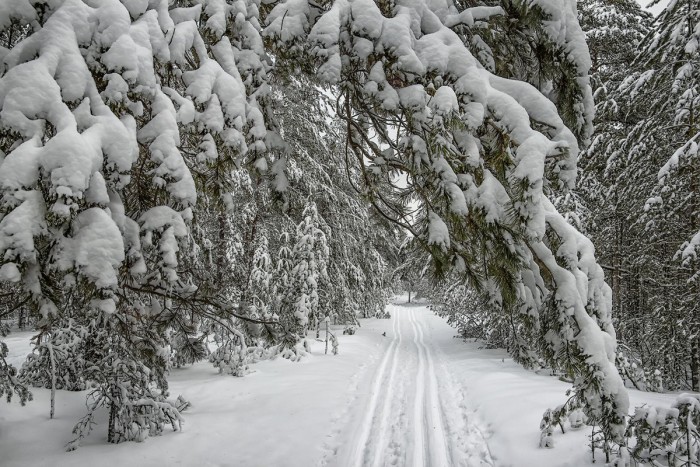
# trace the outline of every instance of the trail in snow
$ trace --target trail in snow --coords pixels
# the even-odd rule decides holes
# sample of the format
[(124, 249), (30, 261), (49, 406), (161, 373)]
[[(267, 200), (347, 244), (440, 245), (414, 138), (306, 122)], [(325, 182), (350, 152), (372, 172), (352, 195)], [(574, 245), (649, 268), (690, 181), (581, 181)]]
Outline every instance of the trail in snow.
[(398, 316), (395, 316), (393, 325), (394, 333), (394, 337), (392, 343), (396, 343), (393, 354), (390, 374), (386, 391), (388, 392), (384, 396), (384, 401), (382, 407), (381, 421), (379, 427), (379, 436), (374, 451), (374, 461), (373, 465), (376, 467), (380, 465), (380, 461), (382, 458), (382, 452), (385, 442), (392, 405), (393, 400), (396, 394), (395, 380), (400, 352), (398, 350), (402, 343), (402, 336)]
[[(409, 316), (417, 337), (414, 341), (423, 360), (423, 367), (427, 366), (427, 379), (424, 375), (416, 384), (425, 385), (426, 378), (428, 383), (428, 396), (427, 407), (425, 398), (421, 398), (421, 403), (416, 405), (420, 405), (427, 423), (423, 428), (427, 433), (429, 450), (427, 454), (423, 449), (425, 458), (430, 460), (426, 465), (438, 466), (449, 466), (448, 457), (449, 447), (443, 424), (442, 407), (440, 403), (439, 386), (433, 362), (432, 350), (425, 345), (422, 324), (415, 318), (415, 310), (410, 310)], [(423, 462), (416, 461), (413, 465), (425, 465)], [(419, 452), (414, 445), (414, 454)]]
[[(347, 448), (337, 451), (335, 459), (326, 459), (323, 463), (353, 467), (400, 465), (435, 467), (460, 466), (493, 466), (486, 441), (479, 427), (470, 420), (465, 406), (464, 395), (458, 391), (440, 361), (442, 354), (435, 348), (440, 344), (433, 341), (425, 317), (432, 313), (426, 307), (392, 305), (390, 309), (393, 322), (391, 340), (381, 355), (375, 368), (368, 371), (368, 381), (358, 387), (357, 393), (352, 395), (353, 409), (359, 416), (350, 419), (347, 425), (339, 430), (349, 442)], [(362, 388), (369, 389), (367, 393), (362, 393)]]
[[(373, 423), (376, 416), (377, 409), (380, 404), (380, 398), (384, 398), (384, 407), (392, 402), (387, 396), (387, 392), (383, 391), (381, 386), (385, 381), (386, 368), (389, 361), (392, 360), (392, 368), (390, 372), (391, 377), (395, 374), (396, 359), (390, 358), (397, 353), (399, 339), (394, 337), (382, 359), (375, 378), (371, 392), (371, 397), (368, 408), (360, 428), (360, 435), (351, 458), (350, 466), (357, 467), (364, 465), (365, 453), (371, 433)], [(400, 331), (400, 324), (398, 320), (394, 318), (393, 329), (395, 335), (399, 335)], [(390, 384), (388, 394), (393, 388)]]

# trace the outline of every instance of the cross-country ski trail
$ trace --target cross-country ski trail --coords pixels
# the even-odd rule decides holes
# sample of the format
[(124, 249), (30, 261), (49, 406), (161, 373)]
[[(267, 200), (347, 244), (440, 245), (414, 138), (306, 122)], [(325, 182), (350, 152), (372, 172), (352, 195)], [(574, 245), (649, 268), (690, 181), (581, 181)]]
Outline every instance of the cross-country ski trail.
[(391, 313), (392, 329), (386, 334), (389, 340), (372, 367), (365, 370), (363, 383), (352, 386), (351, 407), (341, 425), (332, 435), (346, 440), (341, 447), (322, 460), (321, 465), (352, 467), (410, 466), (417, 467), (446, 467), (450, 466), (471, 467), (494, 465), (483, 431), (464, 404), (468, 399), (451, 379), (441, 361), (440, 342), (433, 339), (427, 318), (432, 312), (423, 305), (393, 304), (386, 309)]

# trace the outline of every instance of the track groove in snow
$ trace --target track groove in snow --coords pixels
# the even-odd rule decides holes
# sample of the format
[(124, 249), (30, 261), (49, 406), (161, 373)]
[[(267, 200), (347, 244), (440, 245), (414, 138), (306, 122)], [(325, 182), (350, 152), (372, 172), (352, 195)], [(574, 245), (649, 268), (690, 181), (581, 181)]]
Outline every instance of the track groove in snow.
[(413, 341), (417, 351), (418, 361), (418, 369), (415, 382), (416, 392), (414, 400), (413, 412), (414, 416), (413, 437), (413, 448), (412, 465), (417, 466), (421, 466), (425, 465), (426, 448), (424, 444), (425, 440), (425, 427), (426, 423), (425, 400), (425, 358), (423, 354), (422, 349), (418, 342), (418, 333), (415, 322), (413, 310), (408, 310), (409, 321), (414, 332)]
[[(384, 398), (384, 405), (390, 404), (391, 400), (388, 396), (392, 388), (390, 386), (388, 392), (383, 392), (381, 387), (385, 380), (386, 370), (388, 362), (392, 359), (392, 365), (396, 365), (396, 360), (390, 358), (397, 352), (398, 344), (398, 340), (396, 336), (399, 332), (400, 323), (398, 317), (394, 317), (393, 328), (394, 332), (394, 336), (380, 364), (375, 377), (371, 392), (370, 401), (359, 432), (359, 436), (348, 465), (355, 467), (360, 467), (365, 465), (366, 449), (369, 442), (371, 432), (377, 413), (377, 409), (380, 403), (380, 397)], [(396, 373), (393, 368), (390, 374)]]
[[(409, 314), (411, 322), (414, 328), (415, 336), (414, 342), (418, 348), (419, 353), (423, 358), (423, 364), (427, 367), (428, 383), (427, 406), (425, 399), (421, 403), (424, 416), (428, 423), (424, 427), (426, 431), (428, 441), (428, 465), (439, 466), (445, 466), (453, 464), (448, 458), (449, 447), (445, 432), (444, 423), (442, 415), (443, 408), (440, 402), (440, 397), (438, 380), (435, 372), (432, 351), (424, 342), (424, 334), (422, 324), (415, 318), (415, 310), (411, 309)], [(425, 381), (421, 381), (420, 384), (425, 384)]]
[[(374, 467), (400, 465), (428, 467), (472, 467), (493, 465), (486, 441), (480, 428), (474, 423), (462, 392), (457, 390), (444, 366), (438, 344), (432, 341), (431, 331), (425, 318), (432, 314), (425, 306), (392, 305), (388, 308), (392, 315), (392, 339), (376, 360), (377, 364), (367, 372), (367, 376), (350, 397), (352, 407), (346, 425), (335, 431), (331, 436), (347, 440), (348, 446), (337, 450), (323, 460), (322, 465), (342, 465), (350, 467)], [(368, 392), (363, 392), (363, 388), (369, 388)]]
[(393, 400), (396, 395), (395, 379), (399, 353), (399, 349), (402, 343), (402, 335), (399, 320), (399, 316), (395, 316), (393, 320), (394, 340), (396, 344), (394, 349), (390, 373), (387, 388), (387, 393), (384, 397), (382, 408), (381, 420), (379, 428), (379, 435), (377, 443), (375, 444), (373, 465), (377, 467), (381, 465), (380, 461), (382, 458), (382, 450), (384, 447)]

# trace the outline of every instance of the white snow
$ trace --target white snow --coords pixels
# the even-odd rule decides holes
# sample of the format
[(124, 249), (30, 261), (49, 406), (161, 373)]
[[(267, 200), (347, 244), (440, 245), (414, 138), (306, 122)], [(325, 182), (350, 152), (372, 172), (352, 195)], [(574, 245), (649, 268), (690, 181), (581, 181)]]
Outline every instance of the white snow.
[[(525, 370), (501, 350), (484, 350), (479, 342), (466, 343), (454, 337), (456, 332), (423, 304), (406, 304), (403, 296), (386, 309), (393, 315), (391, 320), (365, 319), (356, 335), (339, 335), (340, 355), (323, 355), (324, 342), (311, 339), (311, 354), (297, 363), (282, 359), (261, 362), (253, 366), (253, 373), (241, 378), (220, 375), (206, 362), (171, 371), (171, 397), (181, 394), (193, 404), (184, 414), (183, 431), (152, 438), (143, 443), (106, 444), (106, 413), (100, 413), (95, 432), (78, 451), (65, 453), (62, 446), (71, 439), (70, 427), (84, 411), (84, 392), (57, 391), (56, 419), (48, 419), (48, 389), (34, 389), (35, 400), (23, 408), (15, 402), (0, 409), (0, 426), (13, 428), (0, 430), (0, 450), (3, 467), (60, 466), (80, 467), (109, 464), (148, 466), (173, 465), (315, 466), (366, 466), (389, 465), (554, 467), (591, 465), (586, 426), (566, 433), (554, 432), (554, 449), (539, 449), (539, 422), (543, 412), (564, 402), (569, 384), (548, 375)], [(17, 332), (8, 336), (9, 362), (20, 365), (29, 349), (30, 332)], [(629, 391), (634, 405), (646, 404), (670, 409), (675, 395)]]
[(73, 223), (73, 235), (62, 239), (57, 260), (58, 269), (68, 271), (74, 268), (87, 278), (99, 288), (116, 288), (118, 280), (116, 272), (124, 259), (124, 245), (121, 233), (109, 214), (100, 208), (94, 207), (81, 212)]
[(428, 245), (436, 245), (445, 250), (449, 248), (450, 244), (450, 240), (449, 231), (444, 221), (434, 212), (430, 212), (428, 218)]

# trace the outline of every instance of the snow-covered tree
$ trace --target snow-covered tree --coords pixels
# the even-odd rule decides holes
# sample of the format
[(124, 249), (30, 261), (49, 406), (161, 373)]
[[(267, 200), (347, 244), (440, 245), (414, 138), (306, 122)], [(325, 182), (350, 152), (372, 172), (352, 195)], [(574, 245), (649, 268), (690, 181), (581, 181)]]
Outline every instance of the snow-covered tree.
[[(8, 363), (6, 359), (9, 350), (7, 346), (4, 342), (0, 341), (0, 397), (4, 397), (9, 404), (15, 395), (19, 398), (20, 403), (23, 405), (32, 400), (33, 396), (24, 383), (17, 377), (17, 369)], [(0, 322), (0, 337), (6, 336), (8, 331), (5, 325)]]
[(622, 77), (627, 71), (627, 67), (635, 58), (638, 51), (637, 45), (642, 41), (649, 32), (652, 20), (652, 15), (642, 9), (639, 3), (633, 0), (579, 0), (577, 4), (580, 24), (585, 34), (591, 57), (591, 74), (595, 81), (596, 88), (602, 86), (611, 86), (609, 80), (615, 76)]
[(319, 310), (322, 315), (332, 315), (334, 322), (354, 323), (358, 315), (373, 316), (384, 309), (391, 283), (390, 276), (398, 237), (396, 228), (378, 216), (361, 196), (360, 187), (360, 171), (355, 167), (347, 165), (346, 138), (345, 128), (335, 116), (335, 95), (322, 87), (314, 76), (296, 77), (275, 83), (276, 97), (275, 104), (279, 111), (278, 120), (283, 132), (285, 142), (289, 144), (288, 169), (289, 185), (288, 214), (296, 219), (304, 211), (307, 200), (313, 200), (321, 223), (327, 231), (326, 240), (329, 250), (326, 269), (329, 279), (319, 289)]
[[(641, 278), (645, 269), (654, 270), (653, 266), (644, 261), (638, 261), (634, 253), (646, 248), (644, 227), (635, 221), (642, 206), (649, 179), (629, 172), (629, 160), (621, 143), (639, 120), (640, 115), (630, 111), (629, 99), (619, 89), (620, 84), (628, 77), (629, 67), (638, 53), (640, 44), (651, 29), (651, 16), (640, 8), (636, 1), (579, 1), (579, 17), (587, 38), (594, 64), (592, 78), (595, 89), (596, 110), (595, 129), (591, 145), (583, 151), (579, 159), (580, 177), (574, 208), (581, 226), (594, 242), (599, 260), (605, 269), (613, 294), (613, 317), (619, 341), (625, 344), (619, 348), (619, 363), (639, 359), (639, 343), (643, 342), (640, 315), (641, 304), (644, 300), (644, 289)], [(653, 365), (642, 360), (645, 368), (653, 373)]]
[(631, 418), (628, 430), (629, 437), (635, 437), (636, 441), (633, 447), (621, 449), (618, 465), (630, 464), (630, 459), (644, 465), (692, 466), (700, 462), (700, 434), (697, 429), (700, 422), (700, 398), (695, 394), (680, 394), (670, 408), (654, 407), (639, 407)]

